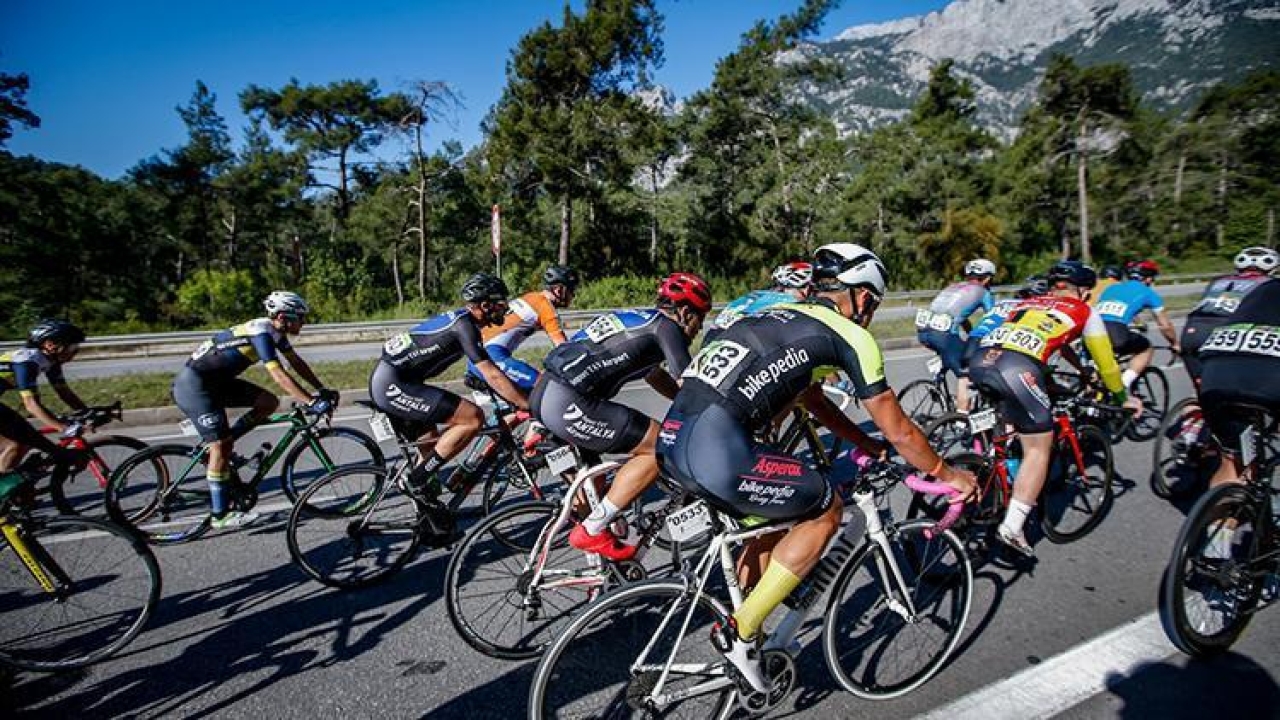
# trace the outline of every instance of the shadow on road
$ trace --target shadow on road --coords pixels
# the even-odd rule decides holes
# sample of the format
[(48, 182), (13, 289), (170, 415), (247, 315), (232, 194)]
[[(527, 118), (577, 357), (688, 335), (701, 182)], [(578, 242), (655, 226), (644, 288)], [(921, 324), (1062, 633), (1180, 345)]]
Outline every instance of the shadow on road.
[(1267, 718), (1280, 718), (1280, 688), (1267, 671), (1243, 655), (1231, 653), (1211, 661), (1186, 661), (1185, 668), (1168, 661), (1145, 665), (1129, 676), (1113, 675), (1108, 678), (1108, 692), (1125, 702), (1117, 716), (1124, 719), (1143, 720), (1156, 717), (1164, 720), (1195, 719), (1230, 716), (1260, 720)]

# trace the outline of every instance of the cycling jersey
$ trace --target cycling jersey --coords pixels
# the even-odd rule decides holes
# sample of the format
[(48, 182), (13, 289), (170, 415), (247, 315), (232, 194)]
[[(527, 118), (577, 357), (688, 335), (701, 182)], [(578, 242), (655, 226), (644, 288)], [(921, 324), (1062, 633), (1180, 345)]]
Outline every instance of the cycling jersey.
[(258, 318), (217, 333), (198, 347), (185, 364), (198, 374), (208, 377), (229, 378), (238, 376), (259, 360), (269, 369), (279, 365), (279, 353), (291, 353), (292, 348), (286, 335), (275, 327), (268, 318)]
[(985, 314), (980, 322), (972, 328), (968, 336), (970, 341), (983, 338), (1004, 322), (1009, 313), (1021, 300), (1016, 298), (1012, 298), (999, 301)]
[(468, 309), (461, 308), (428, 319), (406, 332), (394, 336), (385, 342), (379, 363), (394, 370), (393, 375), (403, 383), (418, 384), (439, 374), (464, 355), (473, 363), (489, 361), (490, 357), (482, 344), (480, 330)]
[(1113, 278), (1100, 278), (1094, 288), (1091, 290), (1088, 302), (1091, 306), (1096, 306), (1103, 293), (1109, 288), (1121, 282), (1120, 280)]
[(1241, 274), (1225, 275), (1214, 279), (1209, 283), (1200, 300), (1190, 312), (1188, 317), (1230, 317), (1236, 310), (1243, 299), (1259, 286), (1270, 279), (1267, 275), (1255, 272)]
[(772, 290), (757, 290), (748, 293), (728, 303), (725, 307), (716, 317), (707, 331), (707, 341), (714, 339), (713, 335), (718, 335), (720, 331), (724, 330), (746, 315), (753, 314), (778, 304), (795, 302), (795, 298), (790, 293)]
[(1096, 307), (1096, 311), (1104, 321), (1121, 323), (1127, 326), (1142, 310), (1162, 311), (1164, 306), (1161, 298), (1154, 290), (1143, 282), (1136, 280), (1128, 280), (1111, 286), (1100, 295)]
[(577, 391), (598, 398), (613, 398), (625, 383), (643, 377), (662, 362), (666, 363), (668, 373), (676, 379), (689, 363), (689, 339), (677, 323), (658, 310), (627, 310), (598, 316), (566, 342), (552, 350), (544, 363), (547, 371)]
[(919, 331), (931, 330), (959, 334), (961, 324), (979, 307), (989, 311), (993, 305), (993, 298), (987, 287), (979, 282), (963, 281), (949, 286), (936, 296), (929, 308), (917, 311), (915, 323)]
[(36, 392), (38, 378), (41, 372), (45, 373), (51, 384), (65, 384), (62, 366), (54, 359), (44, 354), (39, 348), (24, 348), (0, 354), (0, 395), (10, 389), (16, 389), (23, 398), (32, 395)]
[(1081, 337), (1094, 361), (1107, 388), (1113, 392), (1119, 392), (1123, 389), (1119, 369), (1114, 356), (1105, 325), (1097, 312), (1082, 300), (1068, 297), (1044, 296), (1022, 300), (1013, 307), (1005, 321), (989, 333), (981, 342), (981, 348), (1011, 350), (1029, 356), (1044, 364), (1065, 345)]
[(486, 348), (501, 347), (508, 354), (512, 353), (528, 338), (539, 330), (545, 330), (550, 336), (563, 335), (562, 325), (558, 312), (543, 292), (534, 290), (510, 302), (508, 311), (502, 324), (482, 329), (482, 338)]
[(1242, 300), (1228, 323), (1212, 331), (1200, 349), (1203, 371), (1200, 396), (1208, 424), (1219, 443), (1229, 451), (1238, 452), (1240, 448), (1240, 436), (1247, 429), (1248, 419), (1231, 407), (1230, 403), (1246, 403), (1265, 407), (1275, 416), (1280, 416), (1280, 280), (1271, 279), (1259, 284)]

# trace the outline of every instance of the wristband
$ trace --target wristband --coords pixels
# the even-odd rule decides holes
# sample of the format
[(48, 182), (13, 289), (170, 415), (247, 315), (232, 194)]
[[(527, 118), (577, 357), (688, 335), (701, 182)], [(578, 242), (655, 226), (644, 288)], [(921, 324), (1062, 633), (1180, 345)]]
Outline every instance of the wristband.
[(933, 477), (938, 477), (937, 473), (944, 467), (944, 461), (940, 456), (937, 463), (930, 471), (929, 470), (926, 474)]

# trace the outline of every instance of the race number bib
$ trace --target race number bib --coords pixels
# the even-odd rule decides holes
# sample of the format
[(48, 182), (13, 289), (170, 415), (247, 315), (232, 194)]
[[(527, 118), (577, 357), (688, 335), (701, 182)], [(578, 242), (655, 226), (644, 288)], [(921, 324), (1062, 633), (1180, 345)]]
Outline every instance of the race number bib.
[(747, 357), (750, 352), (746, 347), (728, 340), (719, 340), (712, 343), (696, 356), (681, 376), (687, 378), (695, 378), (717, 389)]
[(1115, 301), (1108, 301), (1097, 304), (1096, 311), (1101, 315), (1119, 317), (1123, 317), (1127, 309), (1127, 303)]
[(1045, 338), (1030, 330), (1022, 327), (1003, 326), (993, 331), (989, 337), (989, 341), (984, 341), (982, 346), (998, 345), (1038, 357), (1042, 354), (1046, 346)]
[(942, 332), (950, 331), (954, 323), (953, 318), (948, 314), (938, 313), (933, 315), (929, 322), (929, 329)]
[(395, 439), (396, 435), (389, 416), (382, 412), (374, 411), (368, 420), (373, 435), (376, 442), (381, 443)]
[(1208, 299), (1202, 302), (1196, 309), (1205, 311), (1225, 314), (1229, 315), (1234, 313), (1240, 304), (1240, 300), (1239, 296), (1223, 295), (1217, 297)]
[(582, 330), (592, 342), (599, 343), (612, 336), (623, 332), (626, 328), (621, 319), (614, 315), (610, 314), (597, 317)]
[(917, 311), (915, 319), (915, 324), (916, 328), (922, 330), (927, 329), (932, 318), (932, 312), (926, 309), (922, 309)]
[(402, 333), (389, 338), (384, 344), (384, 352), (389, 355), (394, 356), (398, 355), (408, 349), (412, 342), (410, 335), (407, 333)]
[(1273, 357), (1280, 357), (1280, 328), (1268, 326), (1230, 326), (1216, 329), (1201, 348), (1201, 352), (1210, 351), (1244, 353)]
[(936, 356), (926, 362), (926, 369), (931, 375), (935, 375), (941, 371), (943, 367), (943, 361), (941, 357)]

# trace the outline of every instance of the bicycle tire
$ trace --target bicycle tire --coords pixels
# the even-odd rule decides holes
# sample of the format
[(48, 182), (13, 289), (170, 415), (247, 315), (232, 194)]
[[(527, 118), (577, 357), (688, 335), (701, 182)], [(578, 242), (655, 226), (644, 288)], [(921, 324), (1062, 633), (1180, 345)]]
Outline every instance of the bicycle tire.
[(123, 462), (112, 476), (104, 500), (108, 518), (139, 533), (150, 544), (174, 544), (194, 540), (210, 529), (210, 502), (205, 463), (192, 460), (196, 448), (188, 445), (167, 444), (150, 447), (135, 454)]
[[(520, 660), (537, 657), (576, 612), (601, 594), (607, 582), (586, 554), (568, 545), (568, 534), (574, 524), (570, 520), (554, 537), (542, 538), (542, 534), (560, 511), (559, 504), (536, 501), (509, 505), (475, 525), (452, 554), (445, 575), (446, 606), (449, 619), (458, 635), (478, 652), (497, 659)], [(539, 541), (548, 547), (542, 567), (543, 581), (536, 590), (531, 585), (530, 557)], [(594, 574), (601, 582), (592, 588), (589, 583), (551, 584), (575, 579), (584, 580)]]
[(1058, 544), (1072, 542), (1085, 536), (1105, 518), (1114, 502), (1113, 472), (1113, 459), (1111, 443), (1100, 429), (1092, 426), (1080, 426), (1075, 428), (1082, 456), (1088, 468), (1078, 468), (1072, 451), (1065, 438), (1055, 438), (1046, 482), (1041, 495), (1040, 509), (1041, 526), (1047, 538)]
[[(1166, 634), (1179, 650), (1194, 657), (1208, 658), (1225, 653), (1249, 624), (1261, 590), (1260, 583), (1248, 577), (1247, 566), (1260, 551), (1267, 532), (1258, 532), (1261, 522), (1272, 532), (1269, 509), (1242, 485), (1226, 484), (1214, 488), (1200, 498), (1184, 522), (1162, 580), (1158, 614)], [(1224, 540), (1222, 533), (1230, 521), (1236, 522), (1232, 535)], [(1242, 528), (1250, 528), (1241, 539)]]
[(1155, 437), (1159, 431), (1169, 407), (1169, 384), (1166, 375), (1160, 368), (1152, 366), (1147, 368), (1130, 386), (1129, 392), (1143, 401), (1143, 412), (1130, 420), (1126, 432), (1126, 437), (1136, 442), (1144, 442)]
[[(6, 619), (0, 625), (0, 662), (25, 670), (44, 671), (75, 669), (106, 659), (128, 645), (143, 629), (160, 597), (161, 576), (154, 554), (141, 540), (126, 529), (95, 517), (57, 517), (14, 522), (30, 531), (34, 554), (51, 559), (71, 583), (56, 600), (38, 585), (7, 540), (0, 539), (0, 614)], [(22, 619), (30, 611), (39, 632), (29, 633)], [(81, 610), (92, 617), (80, 616)]]
[(953, 410), (948, 394), (945, 398), (932, 378), (921, 378), (907, 384), (897, 395), (898, 402), (906, 413), (917, 425), (924, 426), (935, 419)]
[[(1187, 397), (1173, 405), (1165, 415), (1154, 439), (1150, 484), (1154, 494), (1165, 499), (1170, 499), (1187, 497), (1207, 486), (1208, 481), (1217, 468), (1219, 459), (1217, 453), (1205, 454), (1208, 447), (1208, 429), (1197, 397)], [(1199, 430), (1195, 432), (1189, 445), (1185, 436), (1188, 423), (1199, 423)]]
[[(735, 686), (723, 675), (724, 660), (707, 639), (712, 623), (727, 621), (717, 602), (705, 594), (691, 593), (683, 582), (652, 580), (622, 586), (589, 605), (547, 648), (533, 675), (527, 715), (534, 720), (565, 715), (623, 717), (633, 714), (652, 718), (642, 702), (661, 666), (674, 655), (672, 646), (679, 641), (679, 651), (689, 653), (673, 659), (678, 664), (707, 666), (703, 674), (674, 672), (668, 678), (666, 688), (679, 693), (682, 681), (705, 679), (720, 686), (718, 690), (682, 698), (683, 705), (664, 709), (662, 717), (707, 719), (720, 716), (720, 712), (734, 696)], [(636, 662), (646, 647), (652, 647), (655, 669)], [(680, 633), (690, 602), (698, 604), (685, 632)], [(591, 710), (586, 707), (569, 710), (563, 706), (580, 703), (589, 707), (599, 702), (607, 707)], [(671, 622), (663, 623), (662, 618), (677, 605)], [(631, 670), (634, 663), (640, 670), (638, 675)]]
[(957, 411), (942, 414), (921, 428), (930, 445), (940, 456), (947, 458), (964, 454), (982, 453), (992, 440), (990, 431), (979, 432), (976, 436), (971, 431), (969, 414)]
[[(859, 697), (880, 700), (900, 697), (923, 685), (941, 670), (960, 640), (972, 605), (973, 569), (962, 541), (950, 529), (929, 539), (924, 536), (933, 525), (932, 520), (905, 521), (888, 537), (918, 615), (911, 623), (888, 606), (889, 589), (884, 586), (884, 549), (873, 542), (864, 543), (837, 575), (825, 614), (823, 629), (823, 647), (829, 670), (841, 687)], [(880, 676), (894, 657), (903, 659), (909, 666), (889, 678)]]
[[(380, 447), (374, 440), (361, 431), (344, 427), (328, 427), (310, 431), (324, 450), (333, 467), (327, 467), (322, 459), (318, 457), (306, 434), (300, 435), (286, 455), (282, 464), (280, 484), (283, 492), (294, 505), (310, 484), (327, 474), (341, 468), (362, 465), (382, 466), (386, 462)], [(304, 469), (298, 469), (298, 463), (305, 460)]]
[(56, 473), (51, 480), (50, 491), (53, 503), (60, 512), (67, 515), (91, 514), (105, 516), (104, 497), (113, 470), (131, 455), (148, 447), (147, 443), (132, 437), (117, 435), (92, 436), (84, 441), (90, 453), (90, 462), (77, 473), (64, 476)]
[(340, 469), (311, 484), (293, 507), (286, 526), (286, 539), (292, 561), (309, 576), (322, 584), (343, 589), (360, 589), (385, 581), (398, 572), (415, 556), (422, 539), (420, 504), (391, 486), (386, 468), (378, 466), (354, 466)]

